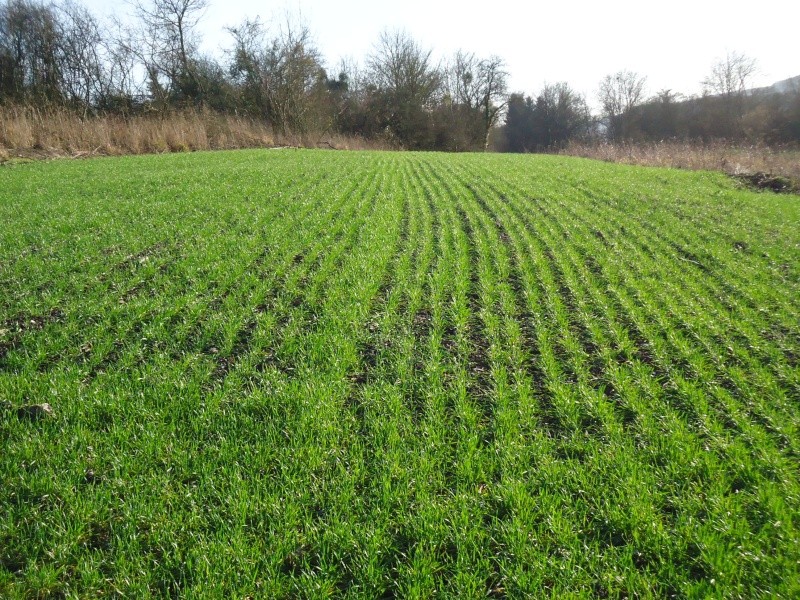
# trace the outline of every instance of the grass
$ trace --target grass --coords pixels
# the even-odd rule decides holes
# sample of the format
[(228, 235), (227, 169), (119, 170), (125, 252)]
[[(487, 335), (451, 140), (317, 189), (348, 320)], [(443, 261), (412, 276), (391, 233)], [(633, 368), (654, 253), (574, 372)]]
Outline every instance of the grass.
[(753, 175), (760, 176), (750, 183), (762, 188), (768, 185), (777, 190), (783, 188), (796, 192), (800, 191), (800, 150), (796, 148), (777, 148), (756, 144), (717, 142), (706, 143), (696, 142), (663, 141), (658, 143), (634, 142), (591, 144), (570, 143), (564, 154), (626, 164), (677, 168), (695, 170), (717, 170), (744, 180)]
[[(184, 154), (9, 164), (0, 171), (0, 596), (9, 598), (113, 595), (203, 597), (796, 597), (800, 590), (800, 434), (800, 205), (796, 196), (746, 192), (722, 175), (624, 166), (565, 157), (297, 151)], [(36, 418), (22, 408), (47, 402), (54, 413)]]

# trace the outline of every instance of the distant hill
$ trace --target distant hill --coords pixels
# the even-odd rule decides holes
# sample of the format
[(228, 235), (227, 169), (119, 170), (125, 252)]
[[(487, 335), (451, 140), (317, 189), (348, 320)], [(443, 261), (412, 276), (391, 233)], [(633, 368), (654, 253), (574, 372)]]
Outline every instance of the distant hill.
[(786, 93), (800, 90), (800, 75), (774, 83), (770, 86), (752, 89), (751, 92), (757, 94)]

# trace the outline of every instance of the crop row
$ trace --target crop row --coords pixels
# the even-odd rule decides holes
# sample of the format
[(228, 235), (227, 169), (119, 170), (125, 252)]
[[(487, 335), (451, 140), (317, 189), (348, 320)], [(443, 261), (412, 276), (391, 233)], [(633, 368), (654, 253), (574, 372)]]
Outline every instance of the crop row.
[[(129, 595), (493, 597), (550, 596), (790, 596), (797, 591), (800, 397), (797, 207), (789, 200), (737, 191), (720, 176), (637, 169), (564, 158), (298, 152), (286, 151), (128, 159), (32, 166), (0, 173), (0, 220), (13, 223), (19, 235), (1, 234), (0, 278), (5, 292), (0, 302), (0, 440), (0, 591), (7, 594), (120, 592)], [(31, 421), (12, 409), (40, 401), (53, 404), (54, 418)]]

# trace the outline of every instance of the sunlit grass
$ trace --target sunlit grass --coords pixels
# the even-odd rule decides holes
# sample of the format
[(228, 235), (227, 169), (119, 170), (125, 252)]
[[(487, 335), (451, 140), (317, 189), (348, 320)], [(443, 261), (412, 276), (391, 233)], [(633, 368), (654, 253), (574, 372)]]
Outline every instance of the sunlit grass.
[[(799, 480), (800, 412), (800, 205), (796, 196), (746, 193), (722, 175), (619, 166), (563, 157), (248, 151), (8, 165), (0, 172), (0, 597), (87, 597), (98, 595), (209, 597), (622, 597), (795, 597), (800, 591)], [(48, 402), (53, 414), (29, 409)]]

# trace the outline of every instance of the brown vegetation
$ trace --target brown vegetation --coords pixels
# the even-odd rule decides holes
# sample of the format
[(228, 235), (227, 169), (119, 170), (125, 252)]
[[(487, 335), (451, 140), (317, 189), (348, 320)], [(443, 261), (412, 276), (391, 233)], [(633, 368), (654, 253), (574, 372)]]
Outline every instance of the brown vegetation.
[[(496, 150), (515, 152), (558, 151), (570, 142), (688, 140), (725, 140), (739, 144), (800, 145), (800, 77), (752, 90), (756, 60), (733, 51), (712, 66), (701, 96), (687, 96), (666, 88), (650, 94), (645, 75), (625, 70), (605, 76), (597, 91), (601, 114), (592, 113), (587, 99), (564, 81), (547, 85), (537, 94), (509, 93), (506, 61), (497, 56), (482, 57), (463, 49), (436, 64), (432, 49), (422, 46), (405, 30), (385, 30), (365, 58), (343, 60), (332, 70), (307, 25), (287, 17), (286, 22), (269, 26), (256, 16), (225, 28), (229, 41), (217, 56), (202, 51), (203, 41), (199, 25), (210, 0), (131, 0), (125, 24), (96, 16), (78, 0), (0, 0), (0, 108), (0, 157), (10, 152), (36, 155), (157, 152), (278, 145), (338, 147), (390, 146), (412, 150), (469, 151), (488, 150), (490, 140)], [(661, 156), (665, 148), (649, 145)], [(319, 133), (344, 136), (334, 140)]]
[(800, 189), (800, 150), (793, 148), (774, 148), (762, 145), (745, 145), (720, 142), (712, 143), (686, 142), (586, 143), (570, 142), (561, 153), (565, 154), (619, 163), (698, 170), (712, 170), (721, 171), (733, 176), (750, 179), (754, 176), (764, 179), (764, 174), (785, 178), (792, 181), (795, 189)]
[(0, 160), (16, 157), (40, 157), (132, 154), (288, 146), (345, 149), (371, 149), (386, 148), (386, 144), (357, 137), (334, 134), (275, 135), (270, 126), (253, 118), (219, 114), (209, 110), (185, 110), (134, 116), (110, 115), (82, 117), (73, 111), (64, 108), (42, 109), (32, 107), (0, 106)]

